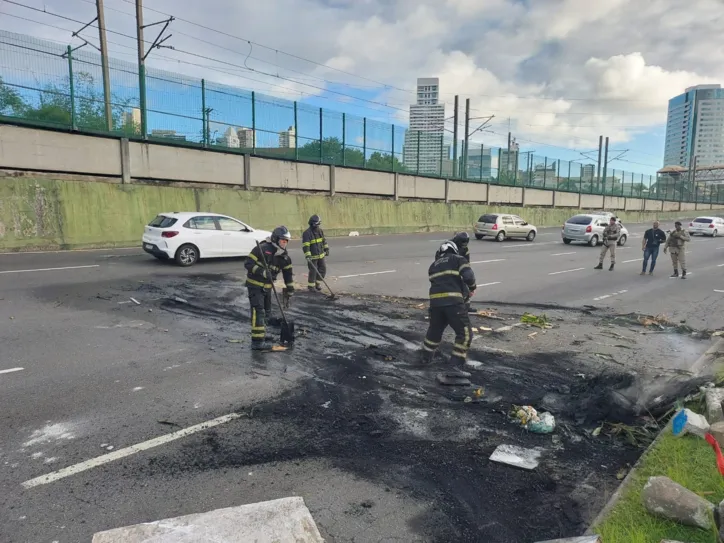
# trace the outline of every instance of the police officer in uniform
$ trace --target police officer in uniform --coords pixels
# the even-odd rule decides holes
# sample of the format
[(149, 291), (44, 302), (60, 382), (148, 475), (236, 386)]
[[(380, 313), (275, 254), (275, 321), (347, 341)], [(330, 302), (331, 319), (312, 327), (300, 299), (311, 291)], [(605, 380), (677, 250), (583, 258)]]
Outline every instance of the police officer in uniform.
[(666, 241), (664, 248), (664, 253), (670, 252), (674, 271), (670, 277), (674, 278), (679, 277), (679, 273), (678, 269), (680, 264), (682, 270), (681, 278), (685, 280), (687, 273), (686, 266), (686, 250), (685, 243), (691, 240), (690, 234), (682, 228), (682, 223), (676, 220), (675, 225), (675, 230), (671, 233)]
[(329, 247), (322, 229), (321, 228), (321, 220), (318, 215), (314, 215), (308, 220), (309, 228), (303, 233), (302, 242), (302, 248), (308, 263), (308, 290), (312, 291), (316, 289), (318, 291), (322, 290), (321, 278), (326, 277), (326, 264), (325, 257), (329, 256)]
[(600, 255), (598, 264), (594, 269), (599, 270), (603, 268), (603, 264), (606, 253), (610, 251), (610, 264), (609, 271), (613, 271), (614, 269), (616, 257), (616, 246), (620, 237), (621, 227), (616, 217), (612, 216), (608, 225), (604, 229), (602, 234), (603, 240), (603, 246)]
[(423, 363), (430, 363), (441, 342), (444, 330), (449, 326), (453, 329), (456, 335), (451, 358), (451, 362), (464, 365), (468, 351), (472, 341), (472, 329), (465, 303), (466, 298), (474, 294), (476, 287), (475, 275), (465, 257), (461, 256), (455, 242), (448, 241), (442, 244), (437, 254), (439, 256), (429, 268), (430, 291), (429, 327), (423, 344), (422, 359)]
[(246, 285), (250, 302), (252, 350), (268, 350), (272, 346), (267, 342), (266, 329), (267, 324), (280, 323), (279, 319), (271, 319), (271, 295), (272, 283), (281, 271), (285, 284), (285, 295), (290, 296), (294, 291), (292, 262), (287, 250), (287, 245), (292, 236), (286, 226), (280, 226), (274, 229), (269, 239), (261, 242), (258, 247), (254, 247), (245, 260), (245, 267), (247, 271)]

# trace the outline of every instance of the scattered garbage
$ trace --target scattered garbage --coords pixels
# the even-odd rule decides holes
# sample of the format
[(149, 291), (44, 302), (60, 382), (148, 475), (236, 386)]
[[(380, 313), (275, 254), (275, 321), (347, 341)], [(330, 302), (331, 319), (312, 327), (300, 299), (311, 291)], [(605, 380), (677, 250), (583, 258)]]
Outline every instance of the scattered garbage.
[(517, 327), (521, 326), (525, 323), (516, 323), (516, 324), (504, 326), (496, 329), (493, 331), (497, 333), (507, 332), (512, 330)]
[(555, 428), (555, 417), (549, 412), (538, 413), (536, 409), (531, 406), (516, 406), (514, 405), (510, 413), (511, 417), (517, 419), (524, 428), (534, 433), (547, 434), (552, 433)]
[(349, 233), (349, 237), (358, 237), (360, 235), (358, 231), (353, 231)]
[(493, 319), (496, 320), (504, 320), (503, 318), (498, 316), (493, 310), (481, 310), (476, 313), (477, 316)]
[(715, 507), (712, 503), (668, 478), (663, 476), (650, 477), (642, 492), (642, 500), (645, 507), (652, 515), (672, 520), (684, 525), (697, 527), (706, 530), (711, 530), (713, 526), (713, 515)]
[(490, 461), (504, 464), (528, 470), (532, 470), (538, 467), (540, 458), (543, 450), (537, 448), (533, 449), (528, 449), (514, 445), (500, 444), (494, 451), (490, 457)]
[(674, 326), (674, 323), (670, 321), (666, 315), (661, 314), (656, 316), (640, 316), (638, 320), (640, 324), (646, 327), (656, 326), (663, 330), (666, 325), (670, 326)]
[(227, 343), (243, 343), (243, 340), (241, 339), (226, 339)]
[(705, 440), (711, 445), (714, 450), (716, 457), (717, 468), (720, 474), (720, 475), (724, 476), (724, 457), (721, 450), (719, 444), (714, 436), (710, 433), (706, 433)]
[(685, 408), (678, 411), (674, 416), (672, 420), (672, 431), (675, 436), (682, 436), (688, 433), (704, 438), (711, 427), (705, 417)]
[(526, 312), (520, 319), (521, 323), (527, 324), (541, 328), (552, 328), (552, 325), (549, 324), (547, 318), (545, 314), (538, 316), (531, 314)]
[(130, 301), (137, 305), (141, 305), (141, 303), (137, 300), (131, 296)]
[(530, 334), (528, 334), (528, 338), (532, 339), (536, 337), (534, 336), (537, 336), (538, 332), (534, 332)]
[(470, 396), (467, 396), (463, 399), (464, 403), (469, 403), (476, 402), (480, 401), (480, 400), (484, 394), (484, 391), (482, 387), (479, 387), (474, 390)]
[(466, 372), (449, 372), (445, 373), (438, 373), (436, 377), (437, 380), (440, 384), (448, 386), (461, 386), (470, 385), (470, 379), (469, 381), (470, 374)]
[(185, 299), (178, 297), (174, 297), (173, 299), (174, 301), (179, 303), (188, 304), (188, 301)]

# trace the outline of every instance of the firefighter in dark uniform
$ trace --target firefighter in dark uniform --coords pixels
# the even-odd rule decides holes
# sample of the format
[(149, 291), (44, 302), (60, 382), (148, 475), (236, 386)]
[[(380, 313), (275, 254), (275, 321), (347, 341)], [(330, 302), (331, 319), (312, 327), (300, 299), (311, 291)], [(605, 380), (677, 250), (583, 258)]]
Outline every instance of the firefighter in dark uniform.
[(286, 226), (280, 226), (274, 229), (269, 239), (260, 242), (259, 247), (254, 247), (245, 260), (245, 267), (247, 271), (246, 285), (250, 302), (252, 350), (267, 350), (272, 346), (267, 342), (266, 329), (267, 324), (272, 324), (280, 319), (271, 319), (271, 295), (272, 283), (281, 271), (285, 284), (284, 293), (290, 297), (294, 291), (292, 262), (287, 250), (287, 245), (292, 236)]
[(302, 247), (305, 257), (308, 262), (308, 290), (322, 290), (321, 278), (326, 277), (326, 264), (325, 257), (329, 256), (329, 248), (321, 226), (321, 220), (318, 215), (314, 215), (308, 220), (309, 228), (303, 233), (302, 242)]
[(443, 332), (449, 325), (456, 334), (451, 358), (451, 362), (464, 365), (467, 353), (472, 341), (472, 329), (465, 303), (466, 298), (473, 295), (476, 288), (476, 279), (470, 265), (464, 257), (458, 254), (458, 249), (455, 243), (449, 241), (442, 244), (438, 253), (439, 257), (429, 268), (430, 291), (429, 326), (423, 346), (422, 357), (423, 363), (431, 362), (435, 352), (441, 343)]
[[(463, 257), (470, 264), (470, 254), (469, 245), (470, 237), (466, 231), (456, 233), (451, 241), (457, 246), (459, 255)], [(472, 308), (469, 297), (465, 300), (467, 312), (472, 313), (476, 313)], [(438, 250), (436, 254), (436, 259), (440, 258), (440, 250)]]

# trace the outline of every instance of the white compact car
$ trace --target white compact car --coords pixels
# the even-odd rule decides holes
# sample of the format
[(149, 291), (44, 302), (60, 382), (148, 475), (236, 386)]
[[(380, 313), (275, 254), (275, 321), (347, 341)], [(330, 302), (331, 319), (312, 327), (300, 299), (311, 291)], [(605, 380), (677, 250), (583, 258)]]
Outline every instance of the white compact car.
[(262, 230), (257, 230), (234, 218), (214, 213), (196, 212), (172, 212), (159, 214), (146, 226), (142, 239), (144, 251), (160, 259), (173, 259), (179, 266), (191, 266), (201, 258), (239, 257), (248, 255), (257, 242), (268, 238), (272, 233)]
[(688, 231), (691, 236), (698, 234), (705, 235), (715, 237), (720, 233), (724, 233), (724, 219), (718, 217), (706, 216), (696, 218), (691, 222), (689, 224)]

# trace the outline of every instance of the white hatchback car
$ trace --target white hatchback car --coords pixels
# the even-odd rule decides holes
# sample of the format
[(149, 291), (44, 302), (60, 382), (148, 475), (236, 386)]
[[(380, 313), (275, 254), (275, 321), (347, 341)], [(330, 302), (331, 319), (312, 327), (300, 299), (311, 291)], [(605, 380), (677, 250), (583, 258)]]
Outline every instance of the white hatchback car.
[(199, 212), (172, 212), (159, 214), (146, 226), (142, 239), (144, 251), (160, 259), (173, 259), (179, 266), (191, 266), (201, 258), (238, 257), (247, 256), (255, 245), (270, 236), (271, 232), (255, 229), (238, 220), (228, 216), (213, 213)]
[(720, 233), (724, 233), (724, 219), (718, 217), (706, 216), (696, 218), (691, 222), (689, 224), (688, 231), (691, 236), (698, 234), (705, 235), (716, 237)]

